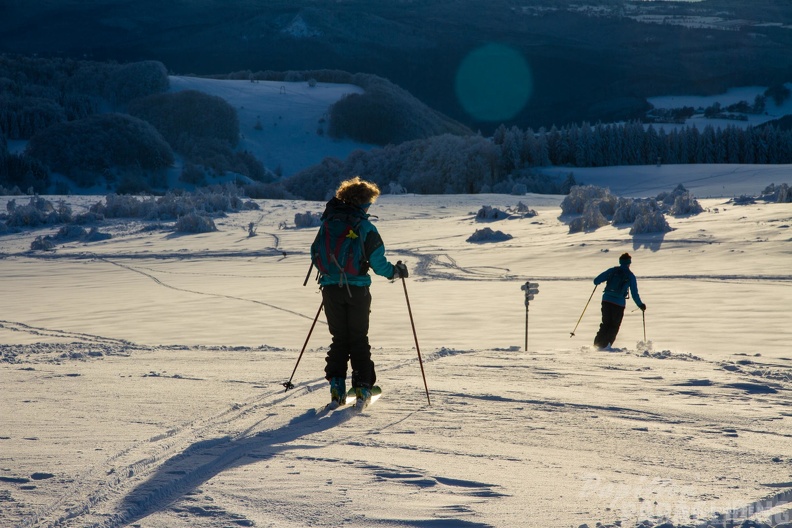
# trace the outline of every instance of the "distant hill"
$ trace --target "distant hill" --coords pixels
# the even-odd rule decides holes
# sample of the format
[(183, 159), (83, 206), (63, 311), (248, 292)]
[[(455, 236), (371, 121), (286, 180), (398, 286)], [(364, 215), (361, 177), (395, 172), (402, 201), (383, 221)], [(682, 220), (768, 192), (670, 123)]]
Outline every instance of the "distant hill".
[(447, 134), (472, 136), (472, 130), (432, 109), (390, 81), (368, 74), (353, 74), (336, 70), (275, 72), (229, 75), (226, 79), (168, 76), (164, 65), (157, 61), (118, 63), (0, 54), (0, 193), (22, 191), (59, 193), (113, 190), (119, 192), (156, 192), (176, 187), (194, 187), (234, 181), (264, 186), (323, 161), (327, 157), (343, 159), (355, 151)]
[[(611, 121), (636, 117), (644, 112), (646, 99), (656, 95), (718, 93), (735, 86), (771, 85), (792, 80), (792, 4), (785, 0), (708, 0), (700, 2), (634, 2), (626, 0), (541, 0), (521, 3), (510, 0), (405, 0), (390, 2), (346, 0), (329, 4), (324, 0), (199, 0), (175, 2), (104, 0), (6, 0), (0, 8), (0, 51), (123, 61), (159, 60), (174, 74), (215, 74), (236, 71), (275, 71), (333, 69), (374, 74), (397, 84), (434, 109), (474, 129), (489, 133), (501, 123), (536, 128), (585, 121)], [(460, 100), (460, 70), (470, 54), (493, 42), (523, 58), (528, 74), (510, 81), (510, 67), (495, 75), (501, 56), (481, 65), (481, 85), (475, 87), (491, 103), (518, 89), (525, 90), (526, 102), (521, 111), (492, 122), (474, 112)]]

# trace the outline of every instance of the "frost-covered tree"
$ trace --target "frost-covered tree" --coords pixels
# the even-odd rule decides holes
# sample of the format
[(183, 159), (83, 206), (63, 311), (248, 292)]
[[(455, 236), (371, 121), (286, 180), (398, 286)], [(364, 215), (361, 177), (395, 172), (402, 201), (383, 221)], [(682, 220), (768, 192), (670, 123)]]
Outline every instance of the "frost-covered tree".
[(96, 176), (120, 168), (133, 168), (145, 171), (156, 171), (170, 166), (174, 160), (171, 148), (151, 125), (139, 119), (124, 114), (100, 114), (76, 121), (57, 124), (32, 138), (27, 147), (26, 153), (46, 164), (50, 169), (81, 180), (83, 185), (92, 185)]
[(634, 235), (652, 233), (662, 233), (670, 231), (671, 229), (664, 216), (663, 213), (658, 210), (654, 210), (638, 216), (630, 230), (630, 235)]
[(227, 142), (232, 147), (238, 143), (240, 131), (238, 117), (235, 109), (222, 98), (193, 90), (185, 90), (179, 92), (158, 94), (139, 99), (130, 104), (128, 110), (130, 114), (151, 123), (165, 138), (171, 145), (176, 146), (180, 141), (185, 141), (184, 137), (214, 139)]
[(588, 203), (594, 202), (598, 203), (604, 200), (611, 200), (610, 190), (601, 187), (590, 185), (584, 186), (575, 186), (571, 188), (569, 193), (562, 201), (560, 206), (563, 214), (582, 214)]
[(592, 231), (609, 224), (608, 220), (602, 213), (598, 202), (588, 202), (584, 207), (582, 215), (569, 222), (569, 233), (572, 233), (584, 231)]
[(109, 76), (106, 89), (108, 99), (118, 105), (123, 105), (135, 99), (166, 91), (170, 87), (167, 70), (161, 62), (155, 61), (141, 61), (122, 65), (115, 68)]

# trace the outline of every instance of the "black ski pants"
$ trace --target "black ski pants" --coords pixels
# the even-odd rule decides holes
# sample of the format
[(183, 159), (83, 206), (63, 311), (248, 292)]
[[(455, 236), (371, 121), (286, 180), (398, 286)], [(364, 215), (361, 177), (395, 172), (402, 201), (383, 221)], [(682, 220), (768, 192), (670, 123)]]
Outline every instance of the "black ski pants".
[(328, 380), (334, 377), (346, 378), (348, 362), (352, 364), (352, 387), (372, 387), (376, 381), (375, 367), (371, 357), (371, 350), (368, 339), (371, 298), (368, 287), (331, 285), (322, 287), (323, 304), (332, 340), (326, 359), (325, 375)]
[(600, 348), (604, 348), (614, 343), (620, 328), (624, 313), (625, 307), (603, 300), (601, 309), (602, 313), (602, 321), (600, 325), (599, 330), (594, 340), (594, 345)]

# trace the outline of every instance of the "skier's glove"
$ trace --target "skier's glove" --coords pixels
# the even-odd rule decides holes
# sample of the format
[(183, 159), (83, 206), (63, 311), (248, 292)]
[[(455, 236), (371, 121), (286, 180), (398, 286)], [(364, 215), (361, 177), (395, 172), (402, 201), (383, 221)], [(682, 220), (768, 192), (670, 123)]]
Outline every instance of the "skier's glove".
[(643, 311), (645, 311), (647, 307), (646, 304), (642, 304), (638, 307)]
[(405, 264), (399, 261), (394, 265), (394, 273), (390, 280), (394, 280), (398, 278), (409, 278), (409, 273)]

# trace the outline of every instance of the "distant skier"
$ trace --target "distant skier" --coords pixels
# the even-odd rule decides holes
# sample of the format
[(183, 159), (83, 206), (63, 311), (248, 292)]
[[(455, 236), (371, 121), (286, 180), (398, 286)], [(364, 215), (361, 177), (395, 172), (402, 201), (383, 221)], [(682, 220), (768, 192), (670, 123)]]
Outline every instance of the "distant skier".
[(376, 184), (355, 177), (341, 183), (334, 197), (327, 203), (318, 235), (311, 248), (312, 259), (320, 273), (319, 282), (322, 291), (323, 305), (332, 339), (326, 358), (325, 374), (331, 388), (331, 405), (343, 405), (346, 401), (346, 389), (347, 363), (351, 362), (352, 372), (351, 381), (360, 407), (368, 404), (376, 378), (368, 337), (371, 296), (369, 290), (372, 281), (368, 269), (391, 280), (409, 275), (404, 263), (391, 264), (386, 258), (384, 243), (376, 228), (369, 220), (368, 209), (381, 193)]
[(646, 311), (646, 305), (642, 302), (638, 292), (636, 276), (630, 271), (631, 257), (627, 252), (620, 256), (618, 266), (606, 270), (596, 277), (593, 282), (596, 286), (606, 281), (605, 289), (602, 298), (602, 321), (598, 332), (594, 340), (594, 345), (601, 349), (607, 348), (615, 342), (623, 318), (629, 291), (635, 303), (642, 311)]

